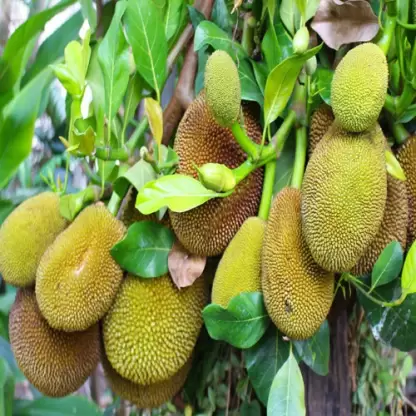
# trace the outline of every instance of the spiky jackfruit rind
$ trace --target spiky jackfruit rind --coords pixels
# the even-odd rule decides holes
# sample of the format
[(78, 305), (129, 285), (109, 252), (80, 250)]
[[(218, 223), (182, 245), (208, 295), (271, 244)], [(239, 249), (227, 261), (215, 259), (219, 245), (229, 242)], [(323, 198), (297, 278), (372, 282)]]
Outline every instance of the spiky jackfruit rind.
[(212, 291), (212, 302), (221, 306), (227, 308), (229, 301), (235, 296), (243, 292), (254, 292), (261, 291), (261, 254), (266, 223), (261, 219), (257, 217), (249, 217), (243, 224), (226, 249), (218, 266), (215, 276)]
[(160, 406), (171, 399), (181, 390), (185, 382), (191, 366), (191, 360), (188, 360), (182, 368), (170, 378), (164, 381), (146, 385), (141, 385), (133, 382), (123, 377), (114, 370), (104, 353), (103, 355), (102, 362), (105, 375), (113, 392), (124, 399), (129, 401), (140, 408), (155, 408)]
[(35, 283), (36, 273), (40, 260), (49, 245), (53, 243), (58, 234), (66, 228), (67, 222), (60, 214), (59, 209), (59, 196), (51, 192), (44, 192), (36, 196), (29, 198), (16, 208), (7, 218), (0, 228), (0, 272), (6, 282), (14, 286), (23, 287), (29, 286)]
[(336, 272), (349, 271), (356, 264), (378, 232), (383, 218), (387, 192), (387, 181), (384, 151), (385, 138), (378, 124), (373, 129), (360, 134), (345, 133), (335, 122), (316, 148), (306, 168), (302, 189), (302, 213), (303, 231), (313, 257), (320, 266), (329, 271)]
[[(178, 238), (185, 248), (192, 253), (204, 256), (215, 256), (222, 253), (243, 223), (248, 217), (257, 215), (262, 190), (263, 178), (263, 168), (258, 168), (237, 185), (232, 194), (225, 198), (215, 198), (192, 210), (182, 213), (169, 212), (173, 229)], [(198, 177), (194, 165), (201, 166), (207, 163), (221, 163), (230, 168), (235, 168), (245, 161), (247, 157), (234, 138), (230, 130), (219, 126), (212, 117), (205, 102), (204, 94), (200, 94), (188, 108), (179, 126), (174, 145), (174, 149), (179, 157), (178, 173)], [(261, 139), (261, 129), (248, 106), (243, 106), (246, 132), (253, 141), (260, 143)]]
[(238, 120), (241, 104), (241, 87), (239, 77), (238, 70), (233, 60), (225, 51), (217, 50), (208, 58), (205, 69), (205, 75), (204, 84), (206, 95), (207, 104), (213, 116), (217, 123), (224, 127), (230, 127)]
[(376, 44), (370, 43), (366, 43), (356, 47), (349, 51), (341, 61), (336, 69), (332, 83), (331, 94), (331, 104), (336, 118), (339, 124), (346, 130), (352, 132), (362, 132), (372, 127), (376, 122), (384, 104), (387, 91), (388, 81), (388, 67), (386, 58), (381, 49)]
[(315, 110), (311, 118), (310, 124), (309, 143), (308, 152), (310, 158), (317, 145), (322, 139), (329, 129), (332, 124), (334, 120), (334, 115), (332, 111), (331, 107), (324, 103)]
[(114, 218), (104, 205), (97, 204), (85, 208), (68, 228), (60, 234), (41, 259), (37, 273), (36, 294), (40, 309), (50, 326), (56, 329), (67, 331), (82, 331), (99, 321), (108, 311), (115, 297), (123, 276), (123, 271), (110, 254), (110, 249), (125, 235), (125, 227), (120, 221)]
[(322, 269), (313, 259), (302, 233), (301, 226), (301, 198), (300, 191), (292, 188), (284, 188), (276, 197), (272, 206), (266, 228), (262, 257), (262, 287), (266, 308), (270, 317), (276, 326), (291, 339), (297, 340), (309, 338), (317, 331), (329, 312), (333, 300), (334, 278), (333, 274)]
[(190, 357), (202, 325), (202, 316), (201, 311), (206, 301), (206, 292), (205, 283), (202, 277), (196, 280), (192, 286), (178, 290), (169, 275), (158, 278), (152, 279), (145, 279), (129, 276), (123, 281), (113, 305), (103, 321), (103, 335), (105, 352), (113, 368), (122, 376), (133, 382), (140, 384), (151, 384), (168, 379), (180, 369)]
[(405, 143), (400, 148), (397, 155), (397, 158), (406, 175), (406, 183), (409, 209), (407, 247), (409, 247), (416, 239), (416, 136), (414, 135), (409, 137)]
[(52, 329), (40, 313), (36, 300), (34, 289), (25, 288), (18, 291), (10, 313), (9, 324), (9, 330), (11, 346), (14, 356), (19, 367), (28, 380), (42, 393), (48, 396), (55, 397), (65, 396), (79, 389), (90, 375), (98, 363), (100, 354), (99, 331), (98, 323), (85, 331), (69, 333)]

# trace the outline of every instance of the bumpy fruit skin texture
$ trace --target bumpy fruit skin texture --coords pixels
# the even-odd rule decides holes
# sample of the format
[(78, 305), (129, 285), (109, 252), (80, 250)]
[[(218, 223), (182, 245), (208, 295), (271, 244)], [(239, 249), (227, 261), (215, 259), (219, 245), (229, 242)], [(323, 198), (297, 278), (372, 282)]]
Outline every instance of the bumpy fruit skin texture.
[(207, 61), (205, 69), (205, 88), (207, 104), (211, 112), (218, 124), (225, 127), (231, 127), (237, 120), (240, 112), (241, 102), (241, 89), (238, 70), (232, 58), (224, 51), (218, 50), (213, 53)]
[(129, 276), (123, 282), (112, 307), (103, 322), (103, 336), (105, 352), (113, 368), (123, 377), (138, 384), (150, 384), (166, 380), (175, 374), (185, 363), (191, 355), (202, 325), (202, 316), (201, 311), (206, 301), (205, 283), (203, 278), (198, 278), (192, 286), (179, 290), (174, 285), (169, 275), (153, 279), (145, 279)]
[(183, 386), (185, 382), (190, 369), (192, 360), (188, 360), (182, 368), (170, 378), (164, 381), (145, 385), (141, 385), (133, 382), (119, 375), (112, 367), (105, 355), (102, 360), (105, 375), (113, 392), (123, 398), (134, 404), (139, 408), (155, 408), (160, 406), (169, 400), (179, 392)]
[(36, 271), (42, 256), (50, 244), (52, 244), (57, 236), (66, 226), (68, 222), (59, 214), (59, 197), (55, 194), (51, 192), (45, 192), (28, 199), (16, 208), (8, 217), (2, 225), (0, 229), (0, 272), (6, 282), (15, 286), (23, 287), (34, 284), (36, 276)]
[(301, 198), (300, 191), (292, 188), (284, 188), (276, 197), (272, 206), (266, 229), (262, 257), (262, 287), (266, 308), (274, 324), (291, 339), (299, 340), (311, 337), (318, 329), (326, 317), (332, 304), (334, 283), (334, 275), (318, 266), (313, 259), (302, 234), (301, 225)]
[(243, 292), (252, 292), (261, 291), (261, 254), (266, 224), (263, 220), (257, 217), (250, 217), (244, 223), (232, 240), (226, 250), (218, 266), (213, 285), (212, 294), (212, 302), (226, 308), (230, 300), (235, 296)]
[(384, 150), (385, 139), (379, 125), (362, 134), (351, 134), (343, 131), (334, 123), (328, 132), (316, 148), (306, 168), (302, 190), (302, 213), (303, 231), (313, 257), (320, 266), (329, 271), (342, 272), (351, 270), (377, 234), (383, 218), (387, 192), (387, 183)]
[(310, 125), (309, 141), (309, 145), (308, 152), (310, 157), (318, 144), (327, 132), (334, 120), (334, 115), (332, 111), (331, 107), (324, 103), (315, 110), (311, 118)]
[(57, 397), (65, 396), (75, 391), (81, 387), (92, 372), (98, 363), (100, 354), (99, 330), (98, 323), (82, 332), (69, 333), (52, 329), (40, 313), (36, 300), (34, 289), (20, 289), (17, 294), (15, 302), (10, 312), (9, 325), (10, 340), (13, 353), (19, 367), (27, 378), (39, 391), (48, 396)]
[[(196, 208), (182, 213), (169, 212), (173, 229), (178, 238), (185, 248), (192, 253), (204, 256), (215, 256), (221, 254), (247, 218), (256, 215), (260, 202), (263, 179), (263, 169), (257, 169), (238, 184), (231, 195), (225, 198), (215, 198)], [(198, 177), (193, 163), (199, 166), (209, 163), (221, 163), (230, 168), (236, 168), (246, 160), (246, 156), (234, 138), (230, 130), (219, 126), (210, 114), (205, 101), (204, 94), (200, 94), (188, 108), (179, 126), (174, 145), (174, 149), (180, 158), (177, 173)], [(261, 137), (261, 129), (251, 112), (246, 107), (244, 114), (246, 132), (255, 142), (260, 143)]]
[(105, 206), (97, 204), (85, 208), (68, 228), (62, 233), (58, 237), (42, 257), (37, 273), (36, 294), (40, 309), (50, 326), (56, 329), (67, 331), (80, 331), (84, 330), (100, 320), (109, 309), (115, 297), (123, 276), (123, 272), (110, 254), (110, 249), (125, 235), (125, 228), (123, 224), (112, 216)]
[(336, 118), (340, 125), (346, 130), (352, 132), (362, 132), (372, 127), (376, 122), (384, 104), (387, 91), (388, 79), (388, 68), (386, 59), (382, 51), (377, 45), (370, 43), (366, 43), (356, 47), (349, 51), (341, 61), (336, 69), (332, 83), (331, 96), (331, 104)]
[(397, 154), (397, 158), (405, 173), (409, 208), (408, 231), (407, 243), (408, 247), (416, 240), (416, 136), (410, 136), (407, 140), (405, 144), (401, 146)]

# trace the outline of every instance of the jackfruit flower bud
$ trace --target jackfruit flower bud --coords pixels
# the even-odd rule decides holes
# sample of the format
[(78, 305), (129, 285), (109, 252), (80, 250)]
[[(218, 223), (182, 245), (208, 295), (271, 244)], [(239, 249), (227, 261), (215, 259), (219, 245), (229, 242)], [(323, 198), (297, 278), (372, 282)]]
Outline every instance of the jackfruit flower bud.
[(292, 41), (293, 51), (296, 54), (301, 54), (305, 52), (308, 48), (309, 42), (309, 34), (308, 29), (304, 26), (298, 30), (295, 34)]
[(236, 180), (233, 171), (224, 165), (216, 163), (208, 163), (197, 169), (198, 173), (200, 182), (208, 189), (212, 190), (216, 192), (227, 192), (233, 189), (236, 185)]

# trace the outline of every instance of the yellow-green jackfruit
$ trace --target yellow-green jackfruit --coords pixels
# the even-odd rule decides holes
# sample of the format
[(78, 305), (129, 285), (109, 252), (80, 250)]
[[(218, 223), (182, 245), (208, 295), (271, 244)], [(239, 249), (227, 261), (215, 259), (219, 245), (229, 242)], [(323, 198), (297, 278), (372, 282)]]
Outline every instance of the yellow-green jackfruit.
[(376, 122), (384, 104), (387, 91), (388, 79), (388, 67), (386, 59), (381, 49), (376, 44), (366, 43), (358, 46), (349, 51), (341, 61), (336, 69), (332, 83), (331, 94), (331, 103), (333, 111), (338, 122), (345, 130), (352, 132), (362, 132), (372, 127)]
[(217, 123), (224, 127), (230, 127), (238, 120), (241, 104), (241, 87), (239, 77), (238, 70), (233, 60), (225, 51), (217, 50), (208, 58), (205, 69), (205, 80), (204, 82), (207, 104), (213, 116)]
[(67, 224), (66, 220), (60, 215), (59, 208), (59, 197), (52, 192), (44, 192), (25, 201), (14, 210), (8, 217), (2, 225), (0, 229), (0, 272), (7, 283), (17, 286), (22, 287), (31, 285), (35, 283), (36, 271), (42, 256), (48, 247), (55, 239), (58, 234), (64, 229)]
[(160, 406), (169, 400), (179, 392), (183, 386), (185, 382), (191, 366), (191, 360), (188, 360), (182, 368), (170, 378), (164, 381), (145, 385), (141, 385), (133, 382), (123, 377), (115, 371), (103, 353), (102, 362), (105, 375), (113, 392), (123, 398), (131, 402), (139, 408), (155, 408)]
[(398, 151), (397, 158), (405, 173), (409, 208), (408, 231), (407, 243), (408, 247), (416, 240), (416, 137), (415, 135), (408, 138), (406, 142)]
[[(215, 198), (196, 208), (182, 213), (169, 212), (173, 229), (178, 238), (185, 248), (191, 253), (203, 256), (215, 256), (221, 254), (247, 218), (257, 214), (261, 196), (263, 180), (263, 168), (256, 170), (238, 184), (232, 194), (225, 198)], [(246, 160), (246, 156), (234, 138), (230, 130), (220, 126), (216, 123), (209, 111), (203, 94), (200, 94), (188, 108), (179, 125), (174, 145), (174, 149), (180, 158), (177, 173), (198, 177), (194, 165), (201, 166), (207, 163), (221, 163), (230, 168), (236, 168)], [(245, 131), (253, 141), (259, 143), (261, 139), (261, 129), (248, 107), (244, 108)]]
[(36, 294), (40, 309), (50, 326), (56, 329), (67, 331), (79, 331), (84, 330), (100, 320), (109, 309), (115, 297), (123, 276), (123, 271), (111, 256), (110, 249), (125, 235), (125, 227), (120, 221), (114, 218), (104, 205), (98, 204), (85, 208), (68, 228), (62, 232), (42, 257), (37, 273)]
[(123, 281), (113, 305), (103, 321), (103, 336), (105, 352), (113, 368), (123, 377), (138, 384), (150, 384), (166, 380), (171, 377), (183, 367), (191, 355), (202, 325), (202, 316), (201, 311), (206, 301), (206, 292), (205, 283), (202, 277), (196, 280), (192, 286), (178, 290), (169, 275), (158, 278), (146, 279), (129, 276)]
[(261, 290), (261, 254), (266, 223), (261, 219), (257, 217), (250, 217), (245, 221), (240, 229), (234, 237), (225, 251), (216, 271), (212, 292), (212, 302), (226, 308), (230, 300), (235, 296), (243, 292), (255, 292)]
[(312, 115), (310, 123), (309, 144), (308, 152), (310, 158), (312, 154), (317, 145), (321, 140), (324, 136), (332, 124), (334, 120), (334, 116), (331, 107), (324, 103), (317, 108)]
[(317, 331), (327, 315), (332, 304), (334, 284), (334, 275), (324, 270), (316, 264), (312, 257), (302, 233), (301, 226), (301, 195), (299, 190), (285, 187), (276, 197), (272, 206), (266, 228), (262, 258), (262, 287), (266, 308), (275, 326), (290, 338), (296, 340), (309, 338)]
[(52, 329), (40, 313), (36, 300), (34, 289), (19, 289), (10, 313), (9, 328), (11, 347), (18, 366), (26, 377), (39, 391), (48, 396), (57, 397), (65, 396), (79, 389), (90, 375), (98, 363), (100, 354), (99, 330), (98, 323), (82, 332), (68, 333)]
[(379, 126), (360, 134), (351, 134), (343, 131), (335, 123), (317, 146), (306, 168), (302, 190), (302, 211), (303, 231), (313, 257), (320, 266), (329, 271), (338, 272), (349, 271), (356, 264), (378, 232), (383, 218), (387, 192), (387, 182), (384, 149), (385, 139)]

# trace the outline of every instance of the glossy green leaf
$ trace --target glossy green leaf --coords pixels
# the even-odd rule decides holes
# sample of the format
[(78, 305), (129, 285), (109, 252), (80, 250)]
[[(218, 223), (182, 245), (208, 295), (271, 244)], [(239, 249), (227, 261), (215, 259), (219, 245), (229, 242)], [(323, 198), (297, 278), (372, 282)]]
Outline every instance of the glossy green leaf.
[(199, 93), (204, 87), (204, 81), (205, 69), (206, 63), (209, 57), (208, 48), (208, 46), (204, 46), (204, 47), (197, 51), (198, 61), (198, 66), (197, 73), (195, 79), (195, 94), (199, 94)]
[(405, 293), (410, 294), (416, 293), (416, 241), (413, 243), (406, 256), (402, 274), (402, 289)]
[(290, 186), (293, 172), (293, 167), (295, 158), (296, 142), (294, 135), (295, 134), (291, 134), (288, 139), (283, 149), (276, 165), (275, 181), (273, 188), (273, 195), (275, 195), (281, 190), (285, 187)]
[(298, 9), (296, 5), (297, 0), (282, 0), (280, 7), (280, 17), (287, 30), (289, 31), (292, 36), (298, 30), (300, 26), (300, 21), (301, 17)]
[(229, 11), (227, 7), (226, 0), (215, 0), (214, 5), (212, 10), (211, 19), (215, 24), (227, 33), (231, 34), (232, 30), (230, 19), (230, 15)]
[(8, 315), (13, 304), (15, 299), (17, 289), (10, 285), (6, 285), (6, 292), (0, 295), (0, 312), (6, 315)]
[(211, 304), (205, 307), (202, 313), (205, 325), (212, 339), (225, 341), (237, 348), (249, 348), (256, 344), (266, 331), (270, 323), (270, 320), (264, 305), (262, 293), (257, 292), (242, 293), (232, 298), (226, 309), (216, 304)]
[(271, 70), (280, 63), (280, 46), (278, 42), (274, 27), (270, 25), (265, 34), (262, 40), (261, 47), (262, 52), (266, 63), (269, 70)]
[(301, 341), (294, 341), (293, 343), (299, 356), (307, 366), (311, 368), (317, 375), (325, 376), (328, 374), (330, 354), (330, 334), (328, 322), (325, 320), (320, 327), (316, 334), (314, 334), (311, 338)]
[(222, 193), (217, 193), (207, 189), (197, 180), (190, 176), (176, 174), (174, 175), (166, 175), (146, 184), (143, 188), (141, 188), (136, 201), (136, 208), (145, 215), (153, 213), (166, 206), (174, 212), (184, 212), (192, 209), (215, 197), (227, 197), (232, 192)]
[(41, 98), (45, 88), (52, 81), (52, 72), (48, 67), (23, 88), (5, 108), (3, 112), (3, 119), (0, 128), (0, 189), (4, 187), (10, 178), (16, 171), (21, 162), (30, 154), (31, 150), (35, 124), (38, 113)]
[(403, 181), (407, 180), (404, 172), (399, 162), (392, 151), (389, 149), (385, 151), (386, 165), (386, 167), (388, 174), (399, 180)]
[(137, 276), (145, 278), (152, 278), (162, 276), (168, 272), (168, 255), (174, 243), (175, 237), (172, 231), (161, 224), (150, 221), (140, 221), (132, 224), (129, 228), (126, 236), (111, 249), (111, 255), (123, 269)]
[(165, 34), (163, 29), (163, 21), (159, 10), (152, 1), (142, 0), (129, 0), (125, 16), (127, 38), (132, 48), (137, 70), (145, 80), (157, 93), (157, 98), (160, 98), (161, 90), (167, 75), (167, 43)]
[(178, 29), (180, 24), (182, 12), (184, 6), (184, 2), (181, 0), (167, 0), (166, 10), (164, 18), (165, 30), (166, 38), (168, 42), (173, 36), (174, 36)]
[(305, 21), (306, 15), (306, 11), (308, 0), (295, 0), (295, 3), (300, 14), (303, 20), (304, 21)]
[(15, 384), (13, 375), (8, 365), (6, 360), (0, 357), (0, 414), (3, 416), (13, 416), (13, 404), (14, 392)]
[(110, 121), (113, 119), (121, 104), (129, 81), (129, 56), (128, 45), (125, 39), (120, 23), (127, 6), (127, 1), (119, 1), (116, 5), (115, 13), (109, 28), (105, 36), (98, 49), (98, 60), (100, 64), (104, 80), (105, 94), (105, 113)]
[(268, 70), (267, 66), (265, 62), (259, 62), (251, 60), (250, 62), (251, 62), (256, 80), (259, 87), (264, 96), (264, 92), (268, 74)]
[(93, 4), (93, 0), (80, 0), (81, 8), (83, 16), (88, 22), (90, 28), (92, 32), (96, 32), (95, 31), (97, 24), (97, 14), (94, 8)]
[(78, 214), (85, 206), (94, 201), (98, 200), (101, 193), (101, 189), (97, 186), (89, 186), (81, 191), (77, 193), (69, 194), (65, 195), (60, 198), (60, 212), (63, 217), (72, 222)]
[(246, 60), (240, 60), (238, 64), (238, 71), (241, 84), (241, 98), (244, 100), (255, 101), (261, 105), (263, 105), (263, 96), (257, 83), (252, 69), (250, 63)]
[(248, 402), (244, 402), (241, 406), (240, 411), (240, 416), (261, 416), (262, 412), (261, 407), (258, 401), (254, 400), (249, 403)]
[(397, 123), (407, 123), (411, 121), (415, 118), (416, 118), (416, 104), (412, 104), (407, 108), (401, 116), (399, 120), (397, 120)]
[(247, 57), (247, 54), (240, 44), (232, 40), (230, 36), (211, 21), (203, 20), (198, 26), (195, 32), (194, 41), (194, 49), (197, 51), (207, 44), (211, 46), (216, 50), (225, 50), (231, 57), (240, 59)]
[(331, 88), (332, 80), (334, 73), (334, 71), (324, 68), (318, 67), (315, 73), (314, 72), (314, 77), (316, 84), (317, 89), (321, 97), (327, 105), (331, 105)]
[(299, 416), (306, 415), (304, 385), (300, 369), (296, 359), (292, 352), (290, 352), (289, 357), (277, 373), (272, 384), (267, 405), (267, 415), (292, 416), (294, 415)]
[(136, 72), (131, 77), (128, 84), (127, 91), (125, 97), (124, 110), (123, 129), (123, 134), (124, 136), (128, 124), (134, 116), (136, 109), (142, 98), (144, 85), (144, 82), (141, 76)]
[(277, 329), (274, 325), (270, 325), (264, 336), (252, 347), (244, 351), (245, 363), (249, 378), (258, 398), (262, 401), (263, 405), (267, 406), (270, 389), (276, 374), (287, 359), (289, 354), (289, 349), (290, 343), (282, 339)]
[(189, 12), (189, 17), (191, 21), (193, 28), (196, 29), (200, 23), (206, 19), (203, 13), (199, 12), (195, 7), (188, 5), (187, 4), (188, 14)]
[(265, 124), (267, 125), (276, 120), (278, 116), (282, 113), (288, 102), (292, 93), (298, 76), (305, 62), (314, 55), (321, 49), (322, 45), (320, 45), (300, 55), (292, 56), (284, 60), (271, 71), (267, 79), (265, 90), (265, 100), (264, 104)]
[(371, 278), (371, 284), (372, 288), (378, 287), (388, 283), (397, 278), (399, 275), (403, 265), (403, 251), (401, 245), (396, 241), (392, 241), (385, 247), (380, 255), (377, 260), (373, 268)]

